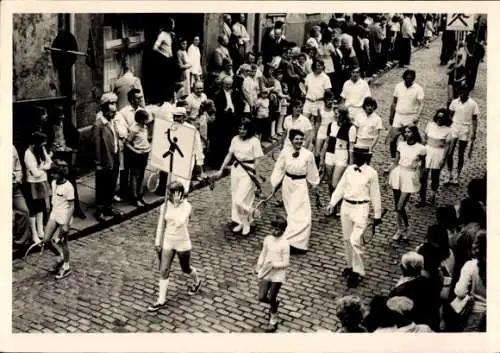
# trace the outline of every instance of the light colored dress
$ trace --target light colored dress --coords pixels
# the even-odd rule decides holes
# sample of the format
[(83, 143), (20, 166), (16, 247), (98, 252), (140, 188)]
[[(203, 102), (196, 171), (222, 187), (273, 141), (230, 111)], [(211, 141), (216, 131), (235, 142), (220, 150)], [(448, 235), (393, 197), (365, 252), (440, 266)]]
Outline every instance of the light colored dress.
[(275, 188), (282, 180), (282, 197), (287, 216), (287, 227), (283, 235), (288, 241), (290, 245), (301, 250), (308, 250), (309, 240), (311, 232), (312, 218), (312, 214), (307, 182), (315, 186), (319, 184), (320, 180), (313, 153), (302, 147), (299, 152), (299, 157), (293, 158), (294, 148), (287, 148), (283, 149), (278, 158), (271, 176), (271, 185)]
[(234, 163), (231, 169), (231, 193), (232, 197), (231, 216), (232, 221), (241, 224), (249, 224), (253, 221), (251, 218), (251, 211), (255, 196), (256, 186), (252, 181), (248, 174), (239, 163), (244, 164), (245, 167), (254, 171), (253, 174), (255, 174), (255, 160), (263, 155), (262, 147), (259, 140), (255, 137), (244, 140), (237, 136), (232, 139), (229, 150), (239, 162)]
[[(257, 267), (259, 271), (259, 278), (266, 281), (283, 283), (285, 281), (287, 269), (284, 267), (289, 265), (290, 250), (288, 242), (283, 236), (277, 237), (270, 235), (264, 238), (263, 247), (258, 260)], [(274, 268), (277, 267), (283, 267), (285, 268)]]
[(426, 169), (439, 169), (445, 157), (444, 153), (446, 144), (452, 137), (451, 131), (451, 127), (437, 125), (435, 122), (432, 121), (427, 124), (425, 132), (427, 136), (426, 153)]
[(191, 44), (188, 49), (187, 53), (188, 61), (191, 66), (189, 70), (191, 74), (198, 75), (202, 76), (201, 58), (201, 54), (199, 48), (193, 44)]
[(420, 190), (420, 184), (419, 171), (420, 165), (419, 156), (425, 156), (426, 152), (425, 146), (419, 143), (416, 143), (412, 145), (408, 145), (405, 141), (399, 141), (397, 149), (400, 154), (399, 165), (392, 170), (389, 176), (389, 184), (391, 185), (392, 189), (399, 190), (404, 193), (414, 193)]

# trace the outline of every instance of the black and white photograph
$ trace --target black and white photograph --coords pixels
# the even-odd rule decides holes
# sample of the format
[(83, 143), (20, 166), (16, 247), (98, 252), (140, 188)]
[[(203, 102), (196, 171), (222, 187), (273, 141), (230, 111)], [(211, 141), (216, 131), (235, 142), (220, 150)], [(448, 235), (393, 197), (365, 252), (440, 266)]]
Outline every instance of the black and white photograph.
[(202, 6), (181, 11), (99, 11), (99, 4), (80, 12), (19, 12), (11, 14), (12, 46), (11, 87), (2, 86), (5, 97), (12, 88), (11, 116), (3, 116), (11, 131), (12, 168), (12, 235), (4, 246), (12, 253), (11, 334), (82, 333), (260, 333), (272, 336), (281, 333), (486, 333), (487, 327), (487, 94), (489, 25), (494, 19), (487, 12), (461, 13), (451, 4), (446, 11), (408, 11), (391, 4), (389, 12), (362, 12), (360, 5), (345, 13), (325, 5), (322, 12), (265, 12), (266, 6), (254, 6), (254, 12), (239, 12), (239, 7), (229, 1), (220, 12), (204, 13)]

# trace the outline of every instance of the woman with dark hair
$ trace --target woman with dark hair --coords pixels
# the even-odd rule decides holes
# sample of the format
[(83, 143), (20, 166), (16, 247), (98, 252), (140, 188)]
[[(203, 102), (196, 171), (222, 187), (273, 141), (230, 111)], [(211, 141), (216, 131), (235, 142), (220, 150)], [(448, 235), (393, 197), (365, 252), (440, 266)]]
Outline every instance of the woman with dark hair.
[(479, 327), (484, 325), (481, 323), (486, 320), (486, 285), (487, 281), (486, 274), (486, 265), (487, 250), (486, 231), (481, 231), (476, 235), (473, 247), (474, 258), (465, 263), (461, 270), (460, 277), (455, 287), (455, 293), (458, 298), (463, 300), (466, 296), (470, 296), (473, 303), (471, 312), (467, 318), (464, 330), (466, 332), (484, 331)]
[(29, 191), (28, 205), (30, 212), (30, 224), (33, 242), (38, 244), (44, 236), (44, 228), (43, 211), (49, 212), (50, 207), (50, 186), (48, 182), (47, 171), (50, 170), (52, 163), (51, 157), (47, 152), (45, 147), (46, 143), (46, 135), (36, 131), (32, 136), (29, 146), (24, 155), (24, 162), (26, 167), (27, 181), (29, 185)]
[(319, 173), (314, 160), (314, 154), (310, 151), (303, 147), (304, 139), (304, 133), (299, 130), (291, 130), (289, 133), (289, 138), (291, 142), (292, 148), (284, 148), (281, 152), (277, 160), (270, 178), (271, 184), (274, 190), (281, 186), (283, 202), (287, 215), (287, 227), (283, 236), (288, 240), (292, 250), (296, 253), (304, 253), (308, 251), (312, 222), (312, 215), (307, 182), (311, 184), (314, 190), (319, 185), (320, 181)]
[(318, 49), (319, 58), (323, 61), (324, 65), (324, 70), (325, 74), (329, 77), (331, 82), (332, 87), (334, 83), (334, 78), (333, 74), (335, 70), (333, 64), (332, 55), (334, 55), (335, 49), (332, 42), (332, 36), (331, 31), (327, 30), (323, 32), (322, 37), (319, 44)]
[(486, 207), (485, 203), (486, 199), (486, 185), (482, 179), (472, 179), (469, 183), (467, 189), (468, 197), (464, 199), (455, 207), (458, 215), (458, 220), (459, 226), (464, 226), (472, 222), (479, 223), (482, 228), (486, 230)]
[[(326, 132), (327, 140), (322, 149), (320, 159), (320, 166), (324, 166), (325, 172), (329, 187), (329, 194), (331, 195), (337, 186), (348, 165), (353, 164), (353, 150), (356, 139), (356, 127), (352, 124), (348, 114), (348, 110), (343, 107), (338, 107), (335, 121), (329, 124)], [(333, 214), (338, 216), (340, 209), (340, 204), (336, 204)]]
[(169, 190), (169, 196), (167, 201), (160, 208), (160, 215), (157, 226), (155, 244), (155, 249), (159, 255), (160, 263), (159, 297), (155, 304), (148, 307), (148, 311), (152, 312), (160, 309), (165, 306), (171, 266), (175, 255), (177, 254), (182, 272), (192, 277), (192, 282), (188, 289), (188, 294), (193, 295), (198, 292), (201, 285), (201, 281), (196, 270), (191, 264), (191, 254), (192, 246), (188, 229), (188, 224), (192, 209), (191, 205), (187, 200), (184, 186), (179, 182), (173, 182), (168, 186)]
[(389, 175), (389, 183), (392, 187), (395, 201), (396, 219), (398, 227), (392, 239), (397, 241), (401, 238), (408, 239), (408, 218), (405, 207), (411, 195), (419, 191), (421, 174), (425, 167), (425, 157), (426, 151), (425, 146), (421, 144), (421, 138), (417, 127), (413, 125), (404, 127), (402, 132), (404, 140), (398, 143), (396, 157), (392, 168)]
[(442, 108), (437, 110), (432, 121), (427, 124), (423, 137), (423, 143), (426, 147), (425, 166), (425, 170), (422, 175), (420, 193), (420, 200), (416, 207), (424, 207), (426, 204), (426, 196), (428, 175), (430, 174), (431, 178), (431, 195), (430, 204), (435, 205), (439, 184), (440, 173), (446, 162), (446, 158), (449, 152), (452, 138), (451, 121), (445, 108)]
[(365, 318), (363, 322), (363, 327), (365, 327), (368, 332), (393, 332), (397, 330), (396, 323), (396, 318), (395, 313), (390, 310), (387, 306), (387, 297), (379, 295), (375, 295), (370, 303), (370, 307), (368, 315)]
[(233, 233), (241, 233), (245, 236), (250, 234), (250, 226), (253, 220), (251, 216), (252, 206), (255, 199), (255, 193), (257, 189), (260, 172), (259, 160), (263, 153), (260, 142), (254, 134), (254, 128), (250, 119), (243, 119), (239, 128), (239, 134), (232, 139), (228, 152), (219, 170), (216, 175), (216, 178), (220, 178), (225, 168), (232, 162), (231, 175), (231, 193), (232, 197), (231, 216), (232, 220), (236, 225), (233, 229)]

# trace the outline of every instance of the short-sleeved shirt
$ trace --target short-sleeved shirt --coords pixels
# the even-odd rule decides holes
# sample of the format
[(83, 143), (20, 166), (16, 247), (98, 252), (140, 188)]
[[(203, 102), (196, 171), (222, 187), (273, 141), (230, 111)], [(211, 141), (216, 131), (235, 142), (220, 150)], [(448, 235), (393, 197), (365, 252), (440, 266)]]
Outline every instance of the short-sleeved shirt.
[(319, 112), (320, 113), (321, 121), (321, 126), (327, 126), (335, 120), (335, 111), (333, 108), (330, 110), (326, 110), (324, 109), (326, 108), (322, 107)]
[(354, 124), (357, 128), (357, 137), (364, 139), (372, 139), (376, 138), (380, 130), (383, 130), (383, 126), (382, 121), (379, 115), (375, 113), (373, 113), (368, 117), (366, 113), (362, 112), (364, 113), (357, 114)]
[(74, 188), (70, 182), (66, 181), (62, 184), (57, 184), (56, 180), (52, 180), (52, 213), (65, 214), (69, 211), (70, 206), (70, 202), (74, 200), (75, 197), (74, 192)]
[(260, 142), (256, 137), (252, 137), (248, 139), (244, 140), (238, 136), (234, 136), (232, 140), (230, 146), (229, 151), (233, 154), (235, 158), (242, 162), (247, 161), (254, 160), (264, 155), (262, 149)]
[(396, 112), (404, 115), (417, 114), (419, 110), (420, 105), (424, 98), (424, 92), (422, 87), (418, 83), (413, 83), (408, 89), (403, 82), (401, 82), (396, 85), (393, 96), (397, 98)]
[(432, 121), (427, 124), (425, 132), (426, 132), (427, 137), (438, 140), (449, 140), (451, 137), (451, 128), (447, 126), (440, 126), (434, 122)]
[(358, 79), (355, 83), (350, 79), (344, 83), (343, 88), (341, 93), (341, 97), (345, 99), (345, 105), (348, 107), (360, 107), (363, 105), (364, 99), (371, 96), (371, 91), (367, 82), (362, 79)]
[(426, 150), (425, 146), (419, 143), (415, 143), (412, 145), (408, 145), (407, 141), (400, 141), (398, 144), (397, 150), (400, 154), (399, 165), (406, 167), (412, 168), (414, 169), (419, 167), (419, 156), (426, 156)]
[(188, 115), (191, 119), (196, 118), (198, 117), (199, 113), (199, 109), (202, 103), (203, 102), (207, 100), (207, 96), (203, 93), (199, 96), (198, 96), (193, 93), (186, 98), (187, 107), (186, 108)]
[(130, 129), (130, 131), (127, 140), (133, 148), (143, 153), (147, 153), (151, 151), (151, 146), (148, 139), (148, 129), (139, 125), (139, 124), (135, 123)]
[(463, 104), (460, 98), (454, 99), (450, 105), (449, 109), (454, 112), (453, 119), (453, 124), (470, 125), (472, 124), (472, 116), (475, 115), (477, 116), (480, 113), (478, 105), (473, 99), (469, 97), (467, 101)]
[(329, 77), (323, 72), (319, 75), (316, 75), (313, 73), (308, 74), (305, 79), (305, 84), (307, 88), (306, 98), (313, 100), (318, 100), (323, 98), (326, 89), (331, 89), (331, 82)]

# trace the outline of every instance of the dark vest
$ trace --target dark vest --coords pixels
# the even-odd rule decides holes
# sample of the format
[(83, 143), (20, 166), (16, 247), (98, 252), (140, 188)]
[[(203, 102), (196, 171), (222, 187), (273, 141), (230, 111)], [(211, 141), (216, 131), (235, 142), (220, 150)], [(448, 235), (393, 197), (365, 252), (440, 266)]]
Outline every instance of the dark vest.
[(328, 126), (327, 131), (327, 139), (328, 137), (327, 145), (327, 152), (331, 153), (335, 153), (336, 141), (338, 139), (345, 141), (347, 141), (347, 149), (349, 149), (350, 148), (349, 143), (349, 131), (352, 126), (352, 124), (351, 123), (347, 123), (341, 126), (338, 131), (336, 135), (337, 136), (330, 136), (332, 123), (331, 122)]

